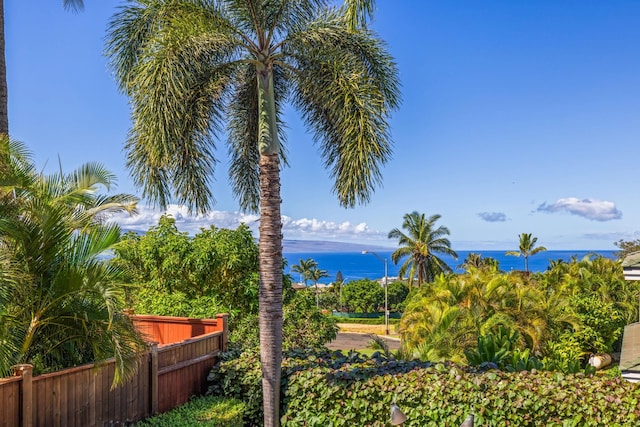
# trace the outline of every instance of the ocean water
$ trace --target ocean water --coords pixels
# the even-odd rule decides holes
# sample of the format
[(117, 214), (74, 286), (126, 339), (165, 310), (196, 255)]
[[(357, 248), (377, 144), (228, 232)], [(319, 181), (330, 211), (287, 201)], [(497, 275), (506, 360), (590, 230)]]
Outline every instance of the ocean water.
[[(384, 277), (384, 262), (371, 253), (363, 254), (359, 252), (306, 252), (286, 253), (282, 254), (287, 261), (285, 273), (290, 273), (294, 281), (301, 281), (300, 275), (290, 270), (291, 266), (309, 258), (314, 259), (318, 264), (319, 269), (326, 270), (329, 276), (318, 283), (329, 283), (335, 280), (336, 274), (340, 271), (346, 282), (365, 278), (373, 280)], [(524, 270), (524, 257), (507, 256), (504, 251), (458, 251), (458, 261), (448, 257), (442, 257), (455, 272), (463, 272), (459, 267), (469, 253), (478, 253), (485, 257), (491, 257), (497, 260), (502, 271)], [(539, 253), (529, 258), (529, 270), (533, 272), (541, 272), (546, 270), (550, 260), (560, 259), (568, 261), (573, 257), (581, 258), (590, 254), (596, 254), (614, 259), (613, 251), (570, 251), (551, 250)], [(389, 278), (397, 276), (398, 268), (391, 260), (391, 251), (375, 251), (380, 258), (387, 260)]]

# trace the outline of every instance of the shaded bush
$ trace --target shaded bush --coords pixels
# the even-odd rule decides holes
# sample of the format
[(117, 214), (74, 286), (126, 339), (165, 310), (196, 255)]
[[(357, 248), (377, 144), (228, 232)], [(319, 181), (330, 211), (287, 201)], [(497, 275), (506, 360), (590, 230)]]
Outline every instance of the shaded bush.
[[(283, 308), (283, 347), (285, 351), (298, 348), (322, 348), (326, 343), (335, 339), (338, 331), (336, 320), (332, 317), (323, 315), (316, 306), (314, 293), (306, 291), (287, 291)], [(244, 350), (259, 346), (259, 331), (257, 314), (251, 314), (236, 322), (230, 335), (231, 344)]]

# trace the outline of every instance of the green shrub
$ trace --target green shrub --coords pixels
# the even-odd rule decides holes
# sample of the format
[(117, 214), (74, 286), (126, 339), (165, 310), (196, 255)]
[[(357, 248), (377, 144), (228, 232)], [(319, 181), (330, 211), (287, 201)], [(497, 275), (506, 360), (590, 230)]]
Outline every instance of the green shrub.
[(390, 405), (395, 402), (408, 417), (403, 426), (457, 426), (471, 413), (475, 414), (476, 425), (489, 426), (638, 426), (640, 418), (640, 390), (638, 386), (619, 379), (611, 380), (585, 376), (546, 372), (503, 372), (499, 371), (477, 372), (449, 364), (440, 364), (426, 368), (418, 368), (400, 375), (373, 369), (367, 363), (345, 366), (339, 369), (320, 367), (297, 372), (289, 378), (284, 400), (285, 404), (282, 420), (282, 427), (301, 426), (346, 426), (361, 425), (381, 427), (387, 425)]
[[(261, 426), (263, 419), (261, 374), (258, 350), (253, 349), (240, 354), (231, 352), (222, 354), (220, 358), (221, 362), (213, 368), (208, 377), (211, 383), (208, 394), (235, 398), (243, 401), (246, 405), (244, 414), (246, 426)], [(346, 354), (339, 351), (328, 351), (296, 350), (283, 353), (281, 390), (283, 395), (287, 388), (289, 378), (296, 372), (320, 366), (335, 369), (347, 365), (364, 363), (370, 361), (372, 369), (379, 370), (373, 364), (377, 363), (381, 365), (386, 360), (378, 351), (370, 358), (352, 350)], [(431, 366), (422, 362), (404, 362), (400, 363), (393, 361), (394, 372), (398, 373), (412, 369), (418, 366)], [(283, 406), (281, 413), (285, 412)]]
[(401, 311), (404, 309), (405, 301), (410, 291), (410, 290), (407, 284), (401, 281), (395, 281), (388, 284), (388, 304), (391, 311)]
[(501, 369), (507, 365), (512, 357), (514, 348), (519, 337), (518, 332), (501, 326), (495, 334), (491, 332), (477, 337), (477, 348), (463, 351), (469, 364), (473, 366), (477, 366), (486, 363), (492, 364)]
[[(637, 426), (640, 419), (640, 386), (615, 378), (601, 378), (582, 374), (568, 375), (556, 372), (524, 371), (518, 372), (488, 371), (472, 367), (453, 364), (395, 360), (376, 353), (369, 357), (356, 353), (296, 351), (284, 355), (282, 377), (282, 426), (386, 426), (388, 421), (390, 404), (395, 401), (409, 418), (404, 426), (426, 426), (459, 425), (469, 413), (475, 413), (477, 425), (552, 426), (578, 425), (583, 426)], [(262, 396), (259, 358), (257, 354), (245, 353), (241, 357), (222, 362), (213, 369), (209, 377), (212, 382), (210, 393), (241, 399), (246, 405), (245, 424), (258, 427), (262, 422)]]
[(615, 303), (601, 300), (596, 296), (580, 296), (572, 299), (573, 308), (581, 321), (582, 327), (574, 332), (576, 339), (580, 343), (583, 350), (588, 353), (596, 353), (611, 352), (613, 349), (613, 345), (620, 337), (626, 321), (616, 308)]
[(146, 314), (162, 316), (168, 316), (185, 317), (207, 319), (215, 318), (218, 313), (227, 313), (231, 310), (222, 304), (219, 298), (214, 295), (208, 295), (192, 297), (182, 292), (178, 291), (171, 293), (167, 293), (150, 288), (141, 288), (133, 305), (135, 314)]
[[(501, 326), (497, 333), (488, 333), (477, 338), (478, 344), (476, 349), (465, 350), (464, 353), (470, 366), (492, 367), (511, 372), (527, 370), (538, 370), (557, 371), (570, 374), (582, 373), (589, 374), (594, 374), (596, 369), (585, 362), (583, 367), (580, 357), (572, 357), (570, 353), (557, 352), (546, 357), (541, 361), (530, 353), (530, 349), (522, 349), (516, 348), (519, 338), (519, 332)], [(555, 344), (551, 341), (552, 349)]]
[[(334, 316), (330, 316), (338, 323), (360, 324), (373, 325), (384, 325), (385, 323), (384, 315), (383, 314), (378, 318), (350, 318)], [(399, 324), (401, 319), (390, 318), (389, 321), (390, 324), (395, 325)]]
[(187, 403), (168, 412), (153, 417), (135, 424), (136, 427), (198, 427), (202, 426), (217, 427), (243, 427), (243, 417), (244, 403), (235, 399), (223, 398), (211, 396), (206, 396), (192, 399)]
[[(323, 315), (316, 306), (314, 293), (300, 291), (292, 293), (291, 298), (287, 298), (283, 306), (283, 350), (289, 350), (299, 348), (322, 348), (326, 343), (335, 339), (338, 331), (336, 319)], [(259, 346), (259, 338), (258, 315), (250, 314), (234, 323), (233, 328), (230, 334), (230, 339), (233, 346), (247, 349)]]
[(342, 299), (344, 307), (349, 311), (356, 312), (372, 312), (377, 311), (384, 306), (384, 289), (379, 283), (368, 279), (361, 279), (346, 283), (342, 288)]

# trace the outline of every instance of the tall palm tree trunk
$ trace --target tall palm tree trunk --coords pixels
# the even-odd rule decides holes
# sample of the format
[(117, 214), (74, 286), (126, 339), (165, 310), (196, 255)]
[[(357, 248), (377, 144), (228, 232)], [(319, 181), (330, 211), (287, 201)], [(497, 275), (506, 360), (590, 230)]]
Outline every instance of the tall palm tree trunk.
[(4, 1), (0, 0), (0, 135), (9, 135), (8, 114), (8, 89), (6, 75), (5, 41), (4, 9)]
[(282, 279), (282, 235), (280, 182), (279, 169), (279, 159), (277, 154), (260, 156), (260, 206), (261, 210), (259, 231), (260, 273), (260, 292), (259, 321), (264, 413), (264, 427), (279, 427), (279, 409), (282, 351)]

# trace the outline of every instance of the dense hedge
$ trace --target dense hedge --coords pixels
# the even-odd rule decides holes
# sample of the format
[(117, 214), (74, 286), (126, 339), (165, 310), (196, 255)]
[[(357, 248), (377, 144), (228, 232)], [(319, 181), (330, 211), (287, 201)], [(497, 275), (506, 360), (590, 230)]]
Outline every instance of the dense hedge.
[[(350, 318), (344, 317), (332, 316), (330, 317), (334, 319), (339, 323), (357, 324), (376, 325), (384, 325), (385, 321), (384, 316), (377, 318)], [(400, 319), (390, 318), (389, 320), (389, 324), (396, 325), (400, 323)]]
[(282, 426), (348, 426), (352, 425), (385, 426), (388, 421), (390, 404), (395, 401), (408, 418), (402, 426), (457, 426), (471, 413), (475, 414), (476, 425), (489, 426), (640, 426), (640, 387), (619, 379), (606, 379), (547, 372), (526, 372), (510, 373), (498, 371), (470, 372), (456, 366), (440, 364), (430, 368), (419, 368), (405, 374), (377, 374), (368, 362), (359, 366), (345, 366), (337, 371), (321, 367), (298, 372), (290, 378), (285, 395), (286, 408)]
[[(640, 385), (626, 382), (619, 378), (615, 379), (547, 372), (522, 372), (510, 373), (493, 370), (485, 371), (456, 365), (387, 359), (375, 353), (370, 359), (356, 353), (327, 352), (319, 354), (299, 352), (286, 355), (283, 362), (282, 393), (282, 426), (384, 426), (388, 423), (390, 404), (395, 401), (409, 419), (403, 426), (458, 426), (470, 412), (476, 415), (476, 425), (489, 426), (604, 426), (640, 426)], [(260, 425), (262, 421), (259, 361), (256, 355), (245, 355), (216, 367), (210, 377), (214, 382), (211, 392), (241, 399), (245, 404), (245, 422), (249, 425)]]

